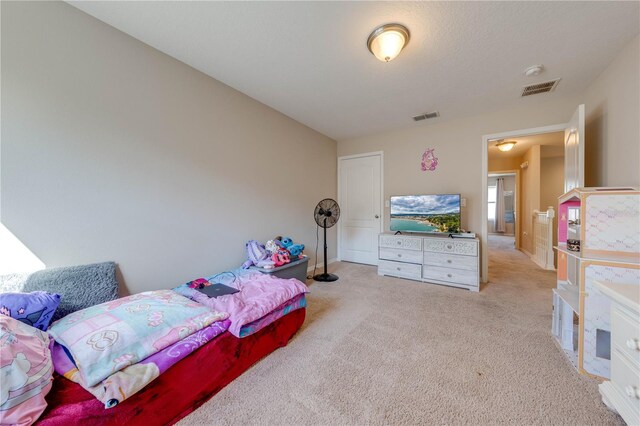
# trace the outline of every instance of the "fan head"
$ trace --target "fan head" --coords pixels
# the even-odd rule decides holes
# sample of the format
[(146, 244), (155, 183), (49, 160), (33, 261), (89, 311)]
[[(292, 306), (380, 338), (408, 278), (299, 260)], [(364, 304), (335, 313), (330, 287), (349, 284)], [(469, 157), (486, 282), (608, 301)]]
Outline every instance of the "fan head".
[(314, 218), (318, 226), (325, 228), (329, 228), (336, 224), (340, 216), (340, 209), (337, 202), (335, 200), (326, 198), (319, 202), (314, 211)]

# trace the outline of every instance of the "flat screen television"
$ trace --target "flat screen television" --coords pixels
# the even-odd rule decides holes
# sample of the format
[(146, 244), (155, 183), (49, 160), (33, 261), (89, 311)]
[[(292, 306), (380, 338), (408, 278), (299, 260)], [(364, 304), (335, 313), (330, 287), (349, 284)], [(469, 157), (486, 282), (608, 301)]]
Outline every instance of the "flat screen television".
[(460, 233), (460, 194), (435, 194), (431, 195), (414, 195), (390, 196), (390, 227), (391, 231), (433, 233)]

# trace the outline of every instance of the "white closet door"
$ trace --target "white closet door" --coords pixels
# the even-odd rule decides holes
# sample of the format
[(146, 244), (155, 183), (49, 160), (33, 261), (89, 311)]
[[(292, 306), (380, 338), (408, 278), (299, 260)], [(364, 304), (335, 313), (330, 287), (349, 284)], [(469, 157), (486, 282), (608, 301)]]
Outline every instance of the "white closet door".
[(381, 184), (382, 153), (378, 153), (370, 155), (344, 158), (339, 159), (340, 204), (341, 212), (341, 217), (338, 223), (340, 227), (340, 260), (374, 265), (378, 264), (378, 235), (381, 231), (382, 219), (381, 196)]

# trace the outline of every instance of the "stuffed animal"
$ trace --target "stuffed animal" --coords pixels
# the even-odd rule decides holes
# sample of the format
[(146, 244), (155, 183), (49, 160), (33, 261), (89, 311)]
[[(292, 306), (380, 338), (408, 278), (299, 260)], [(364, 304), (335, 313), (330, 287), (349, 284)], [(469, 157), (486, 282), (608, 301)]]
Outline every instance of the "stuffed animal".
[(246, 243), (247, 257), (247, 261), (243, 263), (242, 268), (247, 269), (251, 266), (255, 265), (255, 266), (268, 269), (274, 267), (274, 262), (270, 259), (268, 254), (265, 248), (262, 244), (255, 240), (251, 240)]
[(276, 240), (270, 240), (266, 243), (265, 247), (270, 256), (277, 252), (280, 247), (275, 241), (278, 241)]
[(305, 247), (303, 244), (294, 244), (293, 239), (290, 237), (284, 237), (281, 242), (284, 247), (288, 250), (291, 256), (291, 257), (296, 258), (301, 255)]
[(188, 282), (187, 285), (189, 288), (196, 289), (200, 289), (206, 286), (208, 286), (212, 284), (207, 280), (203, 278), (198, 278), (198, 279)]
[(295, 244), (290, 246), (289, 245), (288, 249), (291, 255), (292, 256), (297, 257), (301, 255), (305, 247), (303, 244)]
[(271, 259), (276, 267), (277, 267), (281, 266), (290, 262), (290, 259), (289, 252), (285, 250), (278, 250), (277, 252), (272, 255)]
[(272, 240), (277, 247), (281, 248), (285, 248), (285, 247), (282, 243), (282, 236), (277, 236)]

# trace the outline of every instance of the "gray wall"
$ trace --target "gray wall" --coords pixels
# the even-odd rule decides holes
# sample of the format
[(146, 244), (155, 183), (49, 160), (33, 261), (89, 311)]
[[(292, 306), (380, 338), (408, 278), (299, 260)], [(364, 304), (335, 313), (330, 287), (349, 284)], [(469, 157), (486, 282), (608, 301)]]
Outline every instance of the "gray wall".
[[(49, 267), (110, 260), (118, 262), (128, 290), (134, 292), (174, 286), (195, 278), (238, 266), (245, 259), (244, 242), (249, 239), (265, 240), (284, 233), (305, 244), (312, 257), (316, 233), (312, 213), (317, 201), (325, 197), (336, 197), (336, 142), (62, 2), (2, 2), (1, 193), (1, 221)], [(335, 227), (329, 234), (330, 258), (335, 257)]]

